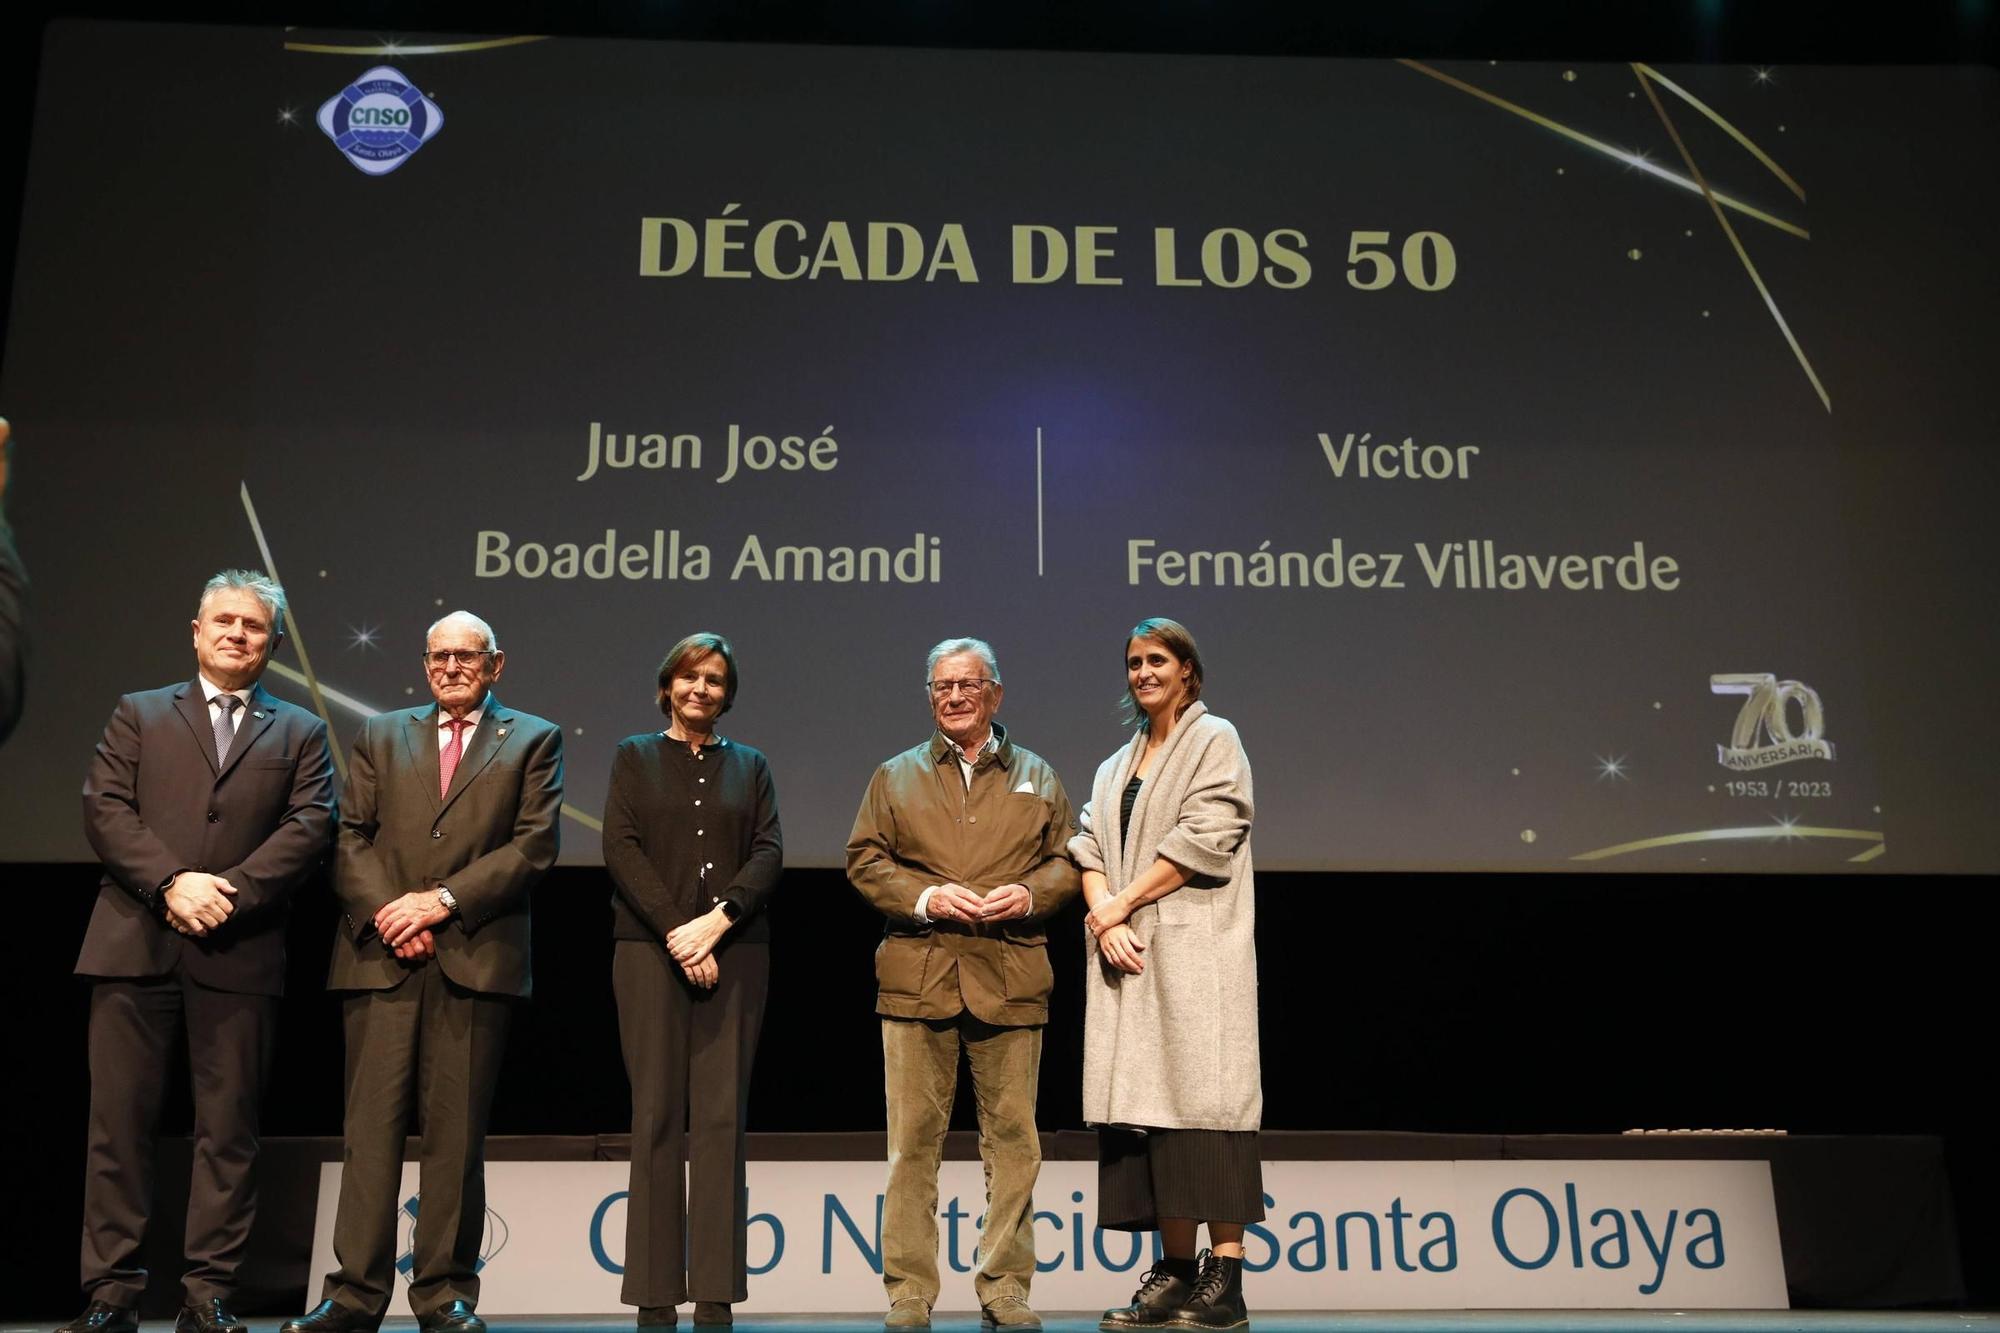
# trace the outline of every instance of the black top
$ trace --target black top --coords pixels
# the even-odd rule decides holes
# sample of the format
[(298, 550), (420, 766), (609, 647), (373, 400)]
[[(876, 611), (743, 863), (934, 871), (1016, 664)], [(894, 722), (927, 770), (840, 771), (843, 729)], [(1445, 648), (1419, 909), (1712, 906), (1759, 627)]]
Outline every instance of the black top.
[(738, 939), (769, 940), (769, 925), (763, 910), (780, 879), (782, 856), (778, 807), (767, 761), (757, 749), (719, 738), (694, 753), (687, 744), (655, 731), (621, 741), (614, 760), (601, 837), (605, 861), (613, 883), (613, 938), (650, 940), (663, 946), (665, 934), (727, 900), (738, 908), (738, 919), (719, 947)]
[(1120, 829), (1121, 837), (1121, 854), (1128, 839), (1133, 811), (1144, 780), (1135, 775), (1128, 783), (1122, 796)]

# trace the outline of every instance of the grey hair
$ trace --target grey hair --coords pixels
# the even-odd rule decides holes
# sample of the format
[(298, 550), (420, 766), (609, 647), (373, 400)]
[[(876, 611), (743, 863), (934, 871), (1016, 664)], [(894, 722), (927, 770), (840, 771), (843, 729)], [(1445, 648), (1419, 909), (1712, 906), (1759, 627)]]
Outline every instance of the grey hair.
[(944, 640), (932, 648), (928, 654), (925, 671), (925, 683), (927, 688), (938, 662), (944, 658), (966, 653), (976, 654), (983, 662), (989, 677), (995, 684), (1000, 684), (1001, 678), (994, 651), (988, 643), (976, 638), (963, 637)]
[(273, 633), (283, 633), (286, 608), (286, 596), (281, 586), (261, 571), (232, 568), (218, 572), (204, 584), (198, 605), (197, 619), (212, 595), (224, 591), (245, 591), (255, 597), (264, 608)]
[(427, 644), (430, 637), (440, 628), (452, 622), (466, 623), (483, 635), (486, 649), (490, 651), (497, 651), (497, 639), (491, 626), (479, 616), (464, 610), (456, 610), (435, 621), (426, 631), (425, 639)]

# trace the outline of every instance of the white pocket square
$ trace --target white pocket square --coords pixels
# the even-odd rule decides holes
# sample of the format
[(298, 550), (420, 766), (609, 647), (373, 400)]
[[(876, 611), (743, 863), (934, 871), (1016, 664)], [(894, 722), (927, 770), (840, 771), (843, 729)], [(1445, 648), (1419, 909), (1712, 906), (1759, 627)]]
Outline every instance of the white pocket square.
[(1031, 782), (1024, 781), (1021, 785), (1014, 789), (1014, 794), (1025, 793), (1034, 794), (1034, 789)]

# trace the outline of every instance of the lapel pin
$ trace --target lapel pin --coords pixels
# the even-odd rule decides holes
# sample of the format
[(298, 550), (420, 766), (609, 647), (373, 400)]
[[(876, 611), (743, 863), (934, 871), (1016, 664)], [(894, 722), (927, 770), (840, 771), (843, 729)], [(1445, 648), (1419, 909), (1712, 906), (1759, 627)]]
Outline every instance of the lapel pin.
[(496, 736), (503, 737), (508, 734), (507, 729), (505, 728), (499, 728)]
[(258, 720), (262, 720), (266, 715), (261, 711), (257, 711), (252, 714), (252, 717)]

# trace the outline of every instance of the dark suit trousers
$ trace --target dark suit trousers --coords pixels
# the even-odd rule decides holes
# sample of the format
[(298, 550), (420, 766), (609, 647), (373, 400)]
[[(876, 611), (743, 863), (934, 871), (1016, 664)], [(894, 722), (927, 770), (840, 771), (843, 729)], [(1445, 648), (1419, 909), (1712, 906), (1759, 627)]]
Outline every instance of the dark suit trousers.
[(81, 1279), (90, 1299), (136, 1307), (149, 1277), (138, 1261), (153, 1194), (154, 1134), (181, 1030), (186, 1029), (195, 1115), (192, 1168), (186, 1227), (185, 1295), (193, 1301), (230, 1297), (248, 1243), (256, 1204), (255, 1173), (260, 1106), (271, 1062), (278, 1009), (277, 997), (208, 990), (176, 974), (159, 978), (98, 980), (92, 987), (87, 1033), (91, 1092), (87, 1136)]
[(620, 939), (615, 943), (613, 980), (623, 1052), (633, 1097), (632, 1145), (622, 1302), (637, 1306), (668, 1306), (691, 1300), (734, 1302), (747, 1300), (745, 1134), (748, 1094), (768, 989), (771, 953), (764, 942), (735, 941), (718, 952), (719, 981), (711, 992), (690, 985), (661, 944)]
[(380, 1319), (392, 1299), (405, 1137), (414, 1108), (422, 1141), (409, 1299), (420, 1318), (458, 1299), (476, 1306), (486, 1213), (482, 1148), (511, 1012), (509, 999), (466, 990), (449, 981), (433, 959), (391, 990), (349, 992), (343, 997), (347, 1090), (342, 1177), (334, 1235), (336, 1269), (326, 1277), (321, 1297)]

